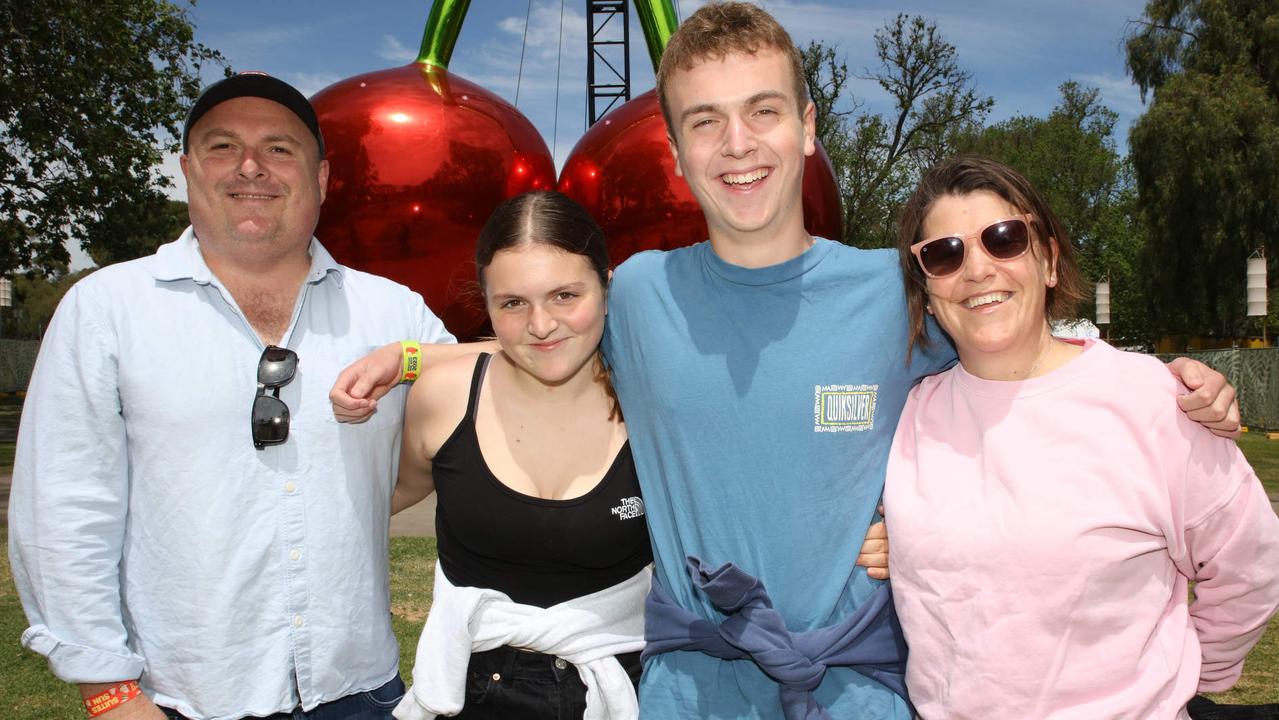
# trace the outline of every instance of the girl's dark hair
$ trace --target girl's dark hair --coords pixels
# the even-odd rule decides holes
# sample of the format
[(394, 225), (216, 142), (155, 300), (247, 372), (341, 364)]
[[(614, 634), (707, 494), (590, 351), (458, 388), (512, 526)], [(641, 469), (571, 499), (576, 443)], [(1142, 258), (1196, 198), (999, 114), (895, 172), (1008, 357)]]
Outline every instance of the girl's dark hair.
[(607, 288), (609, 263), (606, 244), (602, 230), (586, 210), (580, 205), (561, 193), (552, 191), (532, 191), (510, 198), (497, 207), (487, 221), (477, 239), (475, 259), (479, 283), (483, 287), (485, 270), (499, 251), (529, 244), (544, 244), (587, 259), (598, 276), (602, 286)]
[[(510, 198), (498, 206), (486, 222), (477, 239), (475, 260), (479, 285), (484, 288), (484, 272), (498, 252), (527, 245), (540, 244), (586, 258), (597, 275), (602, 288), (608, 289), (610, 268), (605, 238), (597, 223), (583, 207), (563, 194), (553, 191), (532, 191)], [(609, 377), (607, 366), (597, 351), (595, 359), (597, 380), (602, 382), (611, 401), (610, 420), (621, 419), (620, 407)]]
[(1076, 305), (1085, 295), (1084, 282), (1074, 257), (1074, 249), (1064, 226), (1041, 195), (1026, 178), (1011, 167), (990, 159), (972, 156), (958, 156), (943, 161), (926, 172), (918, 186), (901, 211), (898, 232), (899, 259), (904, 278), (909, 317), (909, 335), (908, 354), (917, 346), (923, 348), (929, 346), (925, 309), (928, 302), (926, 279), (911, 250), (911, 246), (921, 240), (925, 220), (934, 203), (946, 195), (962, 196), (981, 191), (994, 193), (1021, 211), (1035, 215), (1034, 235), (1045, 257), (1051, 257), (1049, 238), (1055, 238), (1057, 246), (1056, 287), (1046, 287), (1045, 321), (1073, 317)]

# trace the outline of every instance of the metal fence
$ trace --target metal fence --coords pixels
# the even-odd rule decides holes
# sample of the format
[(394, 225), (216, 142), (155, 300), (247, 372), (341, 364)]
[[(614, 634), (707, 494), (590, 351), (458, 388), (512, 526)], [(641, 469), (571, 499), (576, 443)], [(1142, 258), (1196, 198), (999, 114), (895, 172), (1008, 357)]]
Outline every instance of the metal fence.
[(20, 340), (0, 338), (0, 392), (25, 391), (29, 383), (40, 343), (36, 340)]
[(1224, 374), (1232, 385), (1237, 389), (1242, 420), (1246, 426), (1263, 429), (1279, 429), (1279, 348), (1260, 348), (1256, 349), (1233, 349), (1171, 354), (1161, 354), (1156, 356), (1165, 361), (1184, 355), (1201, 361)]
[[(1233, 349), (1174, 354), (1159, 354), (1155, 356), (1166, 362), (1178, 356), (1185, 355), (1199, 360), (1223, 373), (1237, 389), (1242, 419), (1247, 426), (1264, 429), (1279, 429), (1279, 348), (1262, 348), (1258, 349)], [(0, 338), (0, 392), (24, 391), (29, 383), (39, 346), (39, 341)]]

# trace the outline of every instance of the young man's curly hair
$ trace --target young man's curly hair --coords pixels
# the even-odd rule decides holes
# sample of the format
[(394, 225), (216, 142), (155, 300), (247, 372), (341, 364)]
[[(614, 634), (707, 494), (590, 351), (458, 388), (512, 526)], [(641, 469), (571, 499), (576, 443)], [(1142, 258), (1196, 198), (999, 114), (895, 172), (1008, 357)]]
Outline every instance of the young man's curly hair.
[(662, 56), (656, 78), (656, 88), (668, 129), (674, 138), (674, 125), (667, 98), (667, 83), (675, 72), (689, 69), (706, 60), (718, 60), (732, 53), (755, 54), (761, 50), (776, 50), (786, 55), (790, 64), (795, 98), (801, 114), (807, 103), (808, 93), (803, 72), (802, 56), (785, 29), (769, 14), (757, 6), (746, 2), (714, 2), (701, 8), (685, 20), (672, 35)]

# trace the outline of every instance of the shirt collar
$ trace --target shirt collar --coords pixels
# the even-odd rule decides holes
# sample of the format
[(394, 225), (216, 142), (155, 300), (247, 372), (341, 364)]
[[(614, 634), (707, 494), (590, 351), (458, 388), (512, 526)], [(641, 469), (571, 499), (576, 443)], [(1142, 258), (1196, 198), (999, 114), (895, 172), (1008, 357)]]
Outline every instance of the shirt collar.
[[(171, 281), (189, 279), (200, 284), (214, 283), (215, 277), (207, 265), (199, 249), (199, 244), (192, 227), (188, 226), (176, 241), (163, 245), (156, 251), (153, 275), (158, 281)], [(340, 288), (344, 279), (343, 274), (344, 270), (316, 238), (312, 237), (308, 251), (311, 258), (311, 267), (306, 279), (310, 283), (318, 283), (332, 273), (334, 277)]]

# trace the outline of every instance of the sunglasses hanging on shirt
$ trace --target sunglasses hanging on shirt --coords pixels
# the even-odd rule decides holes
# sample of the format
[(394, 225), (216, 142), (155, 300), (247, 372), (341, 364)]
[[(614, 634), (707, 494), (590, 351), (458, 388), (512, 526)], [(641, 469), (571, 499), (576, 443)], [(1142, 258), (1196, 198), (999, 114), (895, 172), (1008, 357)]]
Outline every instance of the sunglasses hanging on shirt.
[[(254, 448), (261, 449), (268, 445), (276, 445), (285, 442), (288, 436), (290, 416), (288, 407), (279, 397), (280, 389), (291, 381), (296, 373), (298, 358), (295, 352), (287, 348), (268, 345), (260, 357), (257, 373), (257, 392), (252, 406), (251, 425)], [(272, 394), (266, 394), (269, 389)]]

